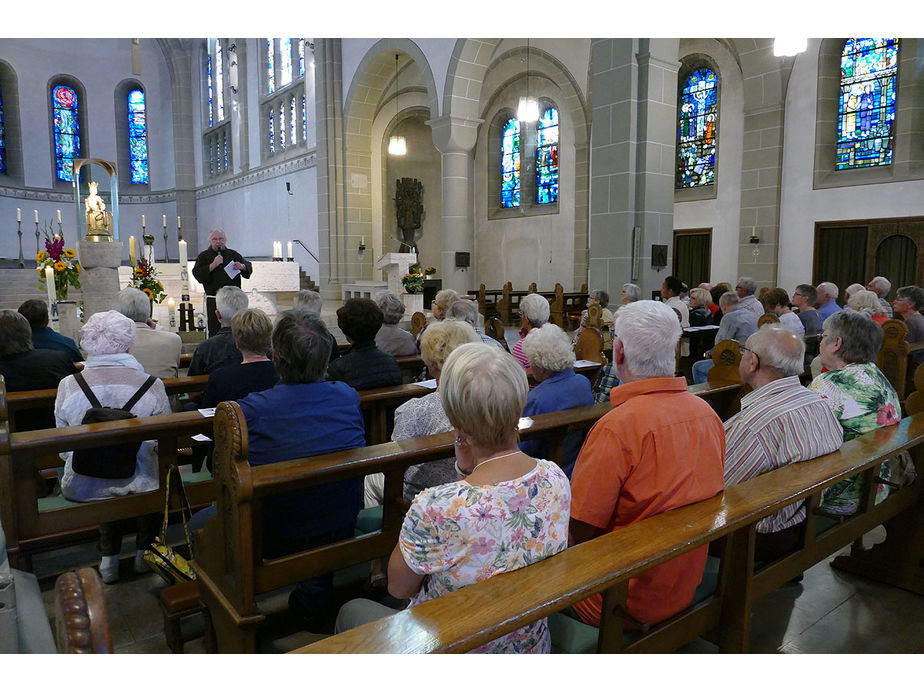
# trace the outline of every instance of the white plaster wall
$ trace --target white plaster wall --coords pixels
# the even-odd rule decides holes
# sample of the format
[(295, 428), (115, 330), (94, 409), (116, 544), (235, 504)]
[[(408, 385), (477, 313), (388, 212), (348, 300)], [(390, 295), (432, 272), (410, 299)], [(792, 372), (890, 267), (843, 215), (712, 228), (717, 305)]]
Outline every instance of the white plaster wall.
[(731, 53), (719, 42), (709, 39), (686, 39), (681, 41), (679, 58), (695, 53), (706, 54), (714, 60), (720, 74), (720, 95), (717, 158), (717, 196), (713, 199), (674, 203), (674, 229), (712, 228), (710, 282), (734, 281), (738, 274), (738, 257), (741, 197), (740, 190), (743, 149), (743, 89), (740, 69)]
[[(821, 221), (902, 217), (924, 215), (924, 180), (813, 190), (814, 145), (816, 114), (818, 56), (821, 40), (811, 39), (807, 50), (796, 58), (787, 93), (783, 161), (780, 242), (777, 284), (790, 291), (796, 284), (812, 281), (815, 223)], [(857, 278), (862, 282), (869, 278)]]
[[(203, 196), (198, 199), (198, 224), (201, 237), (205, 237), (210, 229), (221, 228), (227, 235), (228, 245), (249, 259), (272, 259), (272, 241), (282, 241), (285, 256), (287, 241), (297, 238), (301, 240), (319, 257), (317, 221), (317, 172), (314, 167), (246, 185), (237, 186), (225, 192)], [(298, 245), (294, 243), (294, 258), (316, 282), (318, 278), (318, 264)], [(189, 250), (191, 259), (206, 246)], [(285, 181), (290, 181), (292, 196), (286, 193)]]

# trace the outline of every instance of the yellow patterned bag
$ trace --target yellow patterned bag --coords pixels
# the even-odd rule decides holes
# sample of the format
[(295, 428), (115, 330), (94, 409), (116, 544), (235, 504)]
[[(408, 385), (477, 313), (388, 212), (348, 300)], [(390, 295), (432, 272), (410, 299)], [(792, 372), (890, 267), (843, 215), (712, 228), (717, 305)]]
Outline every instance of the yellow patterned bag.
[(165, 508), (163, 524), (159, 535), (143, 555), (145, 562), (169, 584), (180, 583), (195, 580), (197, 576), (186, 559), (166, 544), (166, 539), (169, 516), (171, 478), (175, 473), (177, 490), (181, 503), (180, 508), (189, 556), (192, 558), (192, 549), (187, 524), (191, 515), (191, 511), (179, 471), (175, 465), (171, 465), (166, 478)]

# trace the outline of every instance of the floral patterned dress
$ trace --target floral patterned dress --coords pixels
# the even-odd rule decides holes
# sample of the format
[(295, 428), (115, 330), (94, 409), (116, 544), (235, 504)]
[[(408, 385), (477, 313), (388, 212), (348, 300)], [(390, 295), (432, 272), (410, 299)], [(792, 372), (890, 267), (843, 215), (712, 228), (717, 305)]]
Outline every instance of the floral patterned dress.
[[(878, 428), (899, 423), (901, 407), (897, 394), (885, 376), (874, 363), (850, 364), (837, 370), (821, 373), (809, 386), (810, 390), (822, 396), (830, 407), (843, 428), (845, 442)], [(862, 480), (863, 474), (856, 474), (825, 490), (822, 507), (830, 512), (840, 515), (849, 515), (857, 512), (865, 490)], [(876, 503), (881, 502), (888, 494), (888, 488), (880, 484), (876, 496)], [(889, 464), (885, 462), (881, 466), (880, 477), (889, 480)]]
[[(568, 479), (554, 462), (538, 459), (535, 469), (518, 478), (492, 485), (472, 486), (462, 480), (427, 489), (417, 495), (404, 520), (399, 539), (400, 550), (408, 566), (416, 573), (426, 576), (418, 594), (411, 599), (412, 606), (486, 579), (496, 574), (515, 570), (558, 553), (567, 547), (571, 492)], [(551, 645), (547, 619), (544, 618), (473, 650), (477, 653), (549, 653)]]

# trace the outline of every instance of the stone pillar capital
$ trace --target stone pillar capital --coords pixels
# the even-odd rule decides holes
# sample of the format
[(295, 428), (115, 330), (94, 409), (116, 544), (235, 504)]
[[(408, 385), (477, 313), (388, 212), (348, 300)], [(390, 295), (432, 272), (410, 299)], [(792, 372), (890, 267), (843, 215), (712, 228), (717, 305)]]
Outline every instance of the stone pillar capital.
[(457, 152), (469, 153), (473, 150), (477, 140), (478, 128), (484, 121), (480, 119), (471, 119), (449, 115), (426, 121), (426, 125), (431, 128), (434, 145), (443, 154)]

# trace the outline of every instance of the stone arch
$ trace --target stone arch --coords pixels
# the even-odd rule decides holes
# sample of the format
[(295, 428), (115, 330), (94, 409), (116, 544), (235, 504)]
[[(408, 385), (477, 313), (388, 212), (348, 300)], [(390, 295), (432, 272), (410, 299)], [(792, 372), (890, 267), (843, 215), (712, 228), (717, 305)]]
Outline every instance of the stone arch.
[(443, 113), (470, 120), (477, 120), (480, 111), (481, 95), (485, 74), (501, 39), (457, 39), (451, 58), (443, 95)]

